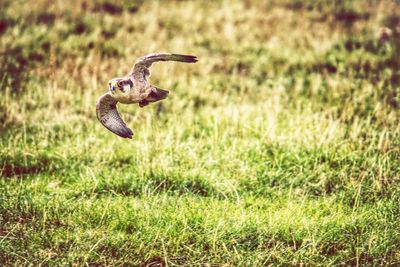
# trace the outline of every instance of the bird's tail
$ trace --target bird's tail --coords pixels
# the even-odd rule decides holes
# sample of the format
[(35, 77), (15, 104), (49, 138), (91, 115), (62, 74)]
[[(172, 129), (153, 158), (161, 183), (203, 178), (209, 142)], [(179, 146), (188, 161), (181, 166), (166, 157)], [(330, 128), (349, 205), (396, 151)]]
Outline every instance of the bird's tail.
[(146, 99), (149, 102), (156, 102), (160, 100), (164, 99), (168, 96), (169, 92), (168, 90), (164, 90), (156, 87), (153, 88), (156, 90), (152, 90), (149, 95)]

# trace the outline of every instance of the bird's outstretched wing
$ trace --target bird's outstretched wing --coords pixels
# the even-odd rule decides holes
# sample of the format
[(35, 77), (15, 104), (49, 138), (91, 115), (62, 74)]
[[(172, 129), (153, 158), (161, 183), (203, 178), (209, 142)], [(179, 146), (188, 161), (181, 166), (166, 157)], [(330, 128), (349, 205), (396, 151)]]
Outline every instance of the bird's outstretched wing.
[(124, 138), (132, 138), (133, 133), (131, 129), (128, 128), (122, 119), (119, 114), (116, 106), (118, 101), (114, 99), (110, 93), (106, 93), (100, 97), (97, 101), (96, 106), (96, 112), (98, 120), (109, 130), (114, 133)]
[(189, 63), (193, 63), (197, 62), (197, 56), (166, 53), (158, 53), (156, 54), (150, 54), (142, 57), (138, 59), (132, 68), (129, 74), (134, 76), (141, 75), (148, 76), (149, 72), (148, 67), (149, 69), (152, 64), (152, 63), (160, 61), (175, 61)]

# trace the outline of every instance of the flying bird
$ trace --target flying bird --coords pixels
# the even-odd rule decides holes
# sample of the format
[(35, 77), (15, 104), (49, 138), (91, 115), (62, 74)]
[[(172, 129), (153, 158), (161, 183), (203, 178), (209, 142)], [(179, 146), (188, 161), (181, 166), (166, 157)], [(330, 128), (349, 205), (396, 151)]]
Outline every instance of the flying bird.
[(141, 57), (136, 61), (128, 75), (112, 79), (108, 81), (109, 91), (98, 99), (96, 105), (96, 114), (98, 119), (102, 124), (102, 125), (115, 134), (124, 138), (132, 138), (133, 134), (132, 130), (127, 127), (118, 112), (117, 107), (118, 102), (125, 104), (137, 104), (141, 107), (147, 106), (150, 103), (156, 102), (164, 99), (168, 96), (169, 92), (168, 90), (164, 90), (150, 84), (147, 79), (150, 75), (149, 69), (152, 64), (159, 61), (175, 61), (187, 63), (193, 63), (197, 62), (196, 56), (165, 53), (160, 53), (156, 54), (151, 54)]

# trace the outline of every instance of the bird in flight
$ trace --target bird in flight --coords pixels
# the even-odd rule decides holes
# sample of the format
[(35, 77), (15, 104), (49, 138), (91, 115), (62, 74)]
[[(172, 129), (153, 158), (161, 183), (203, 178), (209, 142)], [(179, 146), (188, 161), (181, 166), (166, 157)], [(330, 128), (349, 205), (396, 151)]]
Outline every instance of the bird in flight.
[(109, 91), (98, 99), (96, 105), (96, 114), (98, 119), (102, 124), (102, 125), (115, 134), (124, 138), (132, 138), (133, 134), (132, 130), (128, 128), (120, 116), (117, 109), (117, 103), (119, 102), (125, 104), (138, 104), (141, 108), (151, 103), (165, 99), (168, 95), (169, 91), (158, 88), (150, 84), (147, 79), (150, 75), (149, 67), (155, 62), (162, 61), (175, 61), (189, 63), (193, 63), (197, 62), (196, 56), (165, 53), (159, 53), (157, 54), (150, 54), (139, 58), (133, 66), (129, 74), (124, 77), (120, 77), (112, 79), (108, 82), (109, 87)]

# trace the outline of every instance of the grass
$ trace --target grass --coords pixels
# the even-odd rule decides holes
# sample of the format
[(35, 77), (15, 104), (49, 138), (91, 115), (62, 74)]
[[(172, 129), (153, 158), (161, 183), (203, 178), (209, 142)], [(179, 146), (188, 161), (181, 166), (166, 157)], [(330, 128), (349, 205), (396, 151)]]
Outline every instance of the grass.
[[(400, 57), (400, 6), (393, 1), (237, 1), (81, 1), (41, 1), (1, 1), (0, 17), (0, 123), (0, 261), (3, 266), (45, 265), (168, 266), (279, 266), (400, 265)], [(95, 100), (107, 90), (108, 79), (126, 74), (136, 58), (150, 52), (169, 52), (197, 55), (200, 61), (195, 64), (162, 63), (152, 66), (152, 83), (171, 91), (167, 100), (142, 109), (132, 105), (119, 105), (120, 112), (135, 134), (133, 140), (120, 139), (102, 127), (95, 117)]]

